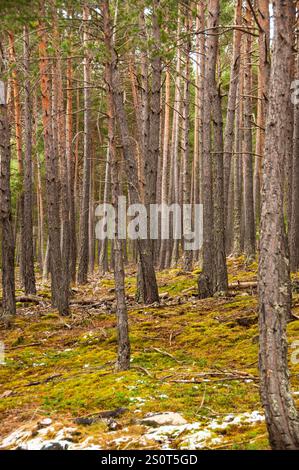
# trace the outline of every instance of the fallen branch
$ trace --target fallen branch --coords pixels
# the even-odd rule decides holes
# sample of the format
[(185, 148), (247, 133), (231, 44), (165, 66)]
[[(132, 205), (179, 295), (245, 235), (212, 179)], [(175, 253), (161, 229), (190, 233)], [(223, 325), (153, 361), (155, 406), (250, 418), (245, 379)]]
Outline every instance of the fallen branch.
[(160, 349), (155, 347), (151, 347), (153, 348), (145, 349), (145, 352), (149, 351), (153, 351), (159, 353), (168, 357), (169, 357), (177, 362), (177, 363), (182, 364), (182, 361), (180, 361), (171, 354), (166, 351)]

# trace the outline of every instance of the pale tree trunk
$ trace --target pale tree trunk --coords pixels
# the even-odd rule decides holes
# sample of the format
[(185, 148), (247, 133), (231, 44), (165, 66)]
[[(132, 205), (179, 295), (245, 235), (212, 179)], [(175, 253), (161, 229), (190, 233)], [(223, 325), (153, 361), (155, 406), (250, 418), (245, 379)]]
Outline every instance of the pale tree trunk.
[(11, 73), (11, 78), (13, 102), (15, 137), (17, 158), (21, 189), (17, 199), (17, 205), (18, 209), (17, 214), (19, 216), (20, 224), (20, 280), (23, 287), (25, 288), (25, 261), (24, 257), (26, 256), (25, 251), (24, 215), (24, 176), (23, 153), (22, 130), (22, 115), (20, 95), (20, 90), (17, 69), (17, 60), (15, 51), (14, 36), (12, 32), (8, 32), (9, 46), (8, 51), (10, 64), (12, 68)]
[[(110, 167), (111, 162), (110, 161), (110, 153), (109, 146), (108, 144), (107, 152), (105, 168), (105, 177), (104, 188), (103, 203), (106, 204), (109, 202), (110, 186), (110, 176), (111, 172)], [(99, 259), (100, 271), (103, 276), (109, 270), (108, 255), (108, 241), (106, 237), (104, 240), (102, 240)]]
[[(249, 260), (253, 259), (255, 256), (255, 229), (254, 208), (253, 185), (253, 153), (252, 130), (253, 123), (252, 112), (252, 68), (251, 64), (252, 56), (251, 52), (252, 46), (252, 37), (250, 33), (245, 34), (244, 81), (244, 95), (243, 99), (244, 103), (244, 123), (242, 153), (243, 151), (244, 179), (244, 213), (245, 229), (244, 248), (245, 254)], [(248, 6), (246, 9), (246, 24), (249, 28), (252, 24), (251, 12)]]
[[(168, 188), (169, 166), (169, 145), (170, 123), (170, 96), (171, 80), (170, 71), (168, 67), (166, 71), (165, 86), (165, 102), (164, 125), (163, 147), (162, 164), (162, 170), (161, 193), (161, 202), (163, 205), (168, 203)], [(166, 260), (166, 252), (169, 244), (169, 240), (163, 240), (162, 238), (161, 242), (159, 264), (159, 268), (163, 269), (168, 266), (168, 262)], [(163, 211), (162, 213), (162, 221), (163, 219)]]
[(258, 88), (257, 119), (256, 144), (256, 148), (254, 184), (254, 192), (255, 218), (257, 226), (259, 226), (260, 216), (260, 192), (262, 165), (262, 158), (264, 154), (265, 134), (266, 112), (268, 99), (267, 95), (270, 76), (270, 25), (269, 4), (269, 0), (257, 0), (258, 13), (259, 33), (259, 41), (258, 39), (259, 48)]
[(84, 4), (83, 11), (83, 16), (84, 26), (83, 39), (85, 51), (84, 56), (83, 70), (84, 78), (84, 151), (83, 174), (83, 182), (81, 210), (80, 217), (80, 239), (79, 254), (78, 277), (78, 283), (83, 284), (87, 283), (89, 254), (89, 209), (91, 166), (91, 133), (90, 106), (91, 66), (90, 54), (87, 48), (88, 34), (87, 30), (88, 30), (87, 24), (89, 19), (89, 12), (88, 7)]
[(230, 183), (230, 179), (232, 178), (231, 165), (234, 141), (234, 126), (236, 110), (236, 100), (238, 83), (240, 71), (241, 55), (241, 44), (242, 32), (240, 28), (242, 24), (242, 0), (237, 0), (235, 11), (235, 19), (234, 24), (239, 27), (234, 30), (233, 41), (233, 50), (230, 75), (230, 83), (228, 99), (226, 121), (224, 137), (224, 196), (225, 212), (226, 236), (227, 250), (231, 249), (232, 240), (231, 219), (228, 217), (229, 213), (229, 195), (231, 186)]
[[(115, 130), (116, 126), (115, 119), (114, 102), (113, 91), (113, 62), (114, 58), (111, 52), (113, 49), (113, 32), (110, 16), (108, 0), (103, 0), (102, 6), (104, 34), (106, 48), (109, 53), (109, 58), (106, 63), (105, 68), (105, 77), (107, 85), (108, 113), (108, 133), (111, 171), (112, 193), (112, 201), (116, 210), (118, 197), (120, 193), (119, 180), (120, 166), (116, 151), (115, 138)], [(117, 306), (118, 351), (117, 370), (128, 370), (130, 367), (130, 348), (128, 324), (128, 317), (126, 304), (125, 287), (125, 278), (123, 260), (122, 242), (118, 237), (117, 226), (113, 245), (114, 261), (114, 271), (115, 287)]]
[[(177, 52), (175, 83), (175, 89), (172, 124), (172, 132), (170, 156), (171, 160), (171, 178), (169, 190), (169, 201), (179, 204), (179, 161), (178, 156), (180, 132), (180, 126), (181, 96), (181, 48), (179, 45)], [(179, 240), (174, 239), (172, 247), (171, 260), (171, 266), (175, 267), (177, 264), (179, 256)], [(177, 38), (179, 40), (181, 29), (181, 12), (179, 7), (178, 10), (178, 15)]]
[[(190, 161), (189, 135), (190, 131), (190, 118), (189, 114), (190, 110), (190, 63), (191, 43), (192, 19), (190, 16), (189, 8), (190, 8), (189, 0), (185, 0), (183, 4), (187, 7), (183, 12), (185, 19), (185, 28), (187, 37), (186, 38), (183, 53), (184, 51), (183, 57), (185, 65), (183, 75), (184, 85), (182, 111), (182, 138), (181, 142), (182, 156), (182, 176), (183, 204), (190, 204), (191, 200)], [(184, 239), (183, 244), (183, 269), (186, 271), (192, 271), (192, 251), (186, 249), (186, 243)], [(185, 224), (185, 220), (183, 220), (183, 227)]]
[[(4, 96), (1, 97), (5, 100), (0, 105), (0, 217), (2, 245), (2, 287), (3, 295), (1, 316), (6, 326), (10, 325), (12, 318), (16, 313), (15, 290), (14, 257), (14, 239), (11, 208), (10, 173), (11, 150), (10, 137), (10, 126), (6, 90), (4, 88)], [(0, 73), (4, 72), (4, 60), (2, 43), (1, 45), (0, 62)]]
[(284, 150), (287, 144), (288, 134), (286, 119), (290, 97), (290, 77), (288, 65), (292, 54), (293, 41), (290, 26), (290, 12), (287, 2), (274, 2), (275, 29), (266, 131), (265, 152), (263, 166), (260, 252), (259, 265), (259, 328), (260, 332), (259, 337), (260, 346), (259, 357), (261, 399), (263, 403), (271, 447), (276, 450), (291, 449), (299, 449), (299, 418), (290, 389), (287, 354), (287, 348), (286, 327), (291, 308), (291, 291), (287, 240), (284, 221), (284, 210), (283, 169), (287, 162), (287, 158)]
[(25, 25), (23, 37), (24, 41), (24, 56), (23, 61), (25, 77), (24, 84), (24, 142), (25, 146), (24, 157), (24, 180), (23, 225), (23, 246), (24, 252), (22, 256), (23, 257), (22, 266), (25, 294), (36, 294), (34, 267), (33, 227), (33, 178), (32, 174), (33, 170), (32, 155), (32, 109), (29, 62), (29, 34), (28, 29)]
[(73, 124), (72, 83), (73, 83), (72, 78), (73, 73), (72, 66), (72, 62), (71, 58), (67, 58), (67, 67), (66, 76), (67, 80), (66, 103), (66, 119), (65, 123), (66, 133), (66, 155), (68, 186), (69, 208), (69, 214), (70, 220), (69, 224), (70, 238), (69, 242), (70, 244), (69, 250), (70, 262), (70, 279), (75, 283), (76, 277), (77, 244), (76, 237), (76, 212), (74, 188), (75, 170), (75, 163), (74, 154), (72, 149), (73, 141)]
[(238, 85), (239, 91), (237, 95), (237, 100), (239, 104), (239, 108), (237, 111), (235, 123), (235, 150), (233, 172), (233, 185), (234, 189), (233, 212), (233, 236), (232, 251), (233, 255), (237, 257), (241, 255), (241, 219), (242, 197), (241, 170), (241, 153), (242, 147), (241, 143), (242, 139), (241, 134), (242, 111), (240, 95), (243, 93), (242, 84), (242, 77), (240, 77), (239, 86)]
[[(205, 61), (204, 57), (205, 51), (205, 36), (203, 33), (199, 34), (197, 32), (196, 39), (196, 60), (195, 93), (195, 106), (194, 129), (194, 148), (193, 171), (193, 200), (194, 204), (199, 204), (201, 200), (201, 171), (202, 149), (202, 122), (203, 108), (204, 78), (204, 71)], [(197, 4), (196, 31), (198, 32), (204, 30), (205, 18), (205, 2), (203, 0)], [(193, 253), (194, 262), (199, 259), (200, 250), (196, 250)]]

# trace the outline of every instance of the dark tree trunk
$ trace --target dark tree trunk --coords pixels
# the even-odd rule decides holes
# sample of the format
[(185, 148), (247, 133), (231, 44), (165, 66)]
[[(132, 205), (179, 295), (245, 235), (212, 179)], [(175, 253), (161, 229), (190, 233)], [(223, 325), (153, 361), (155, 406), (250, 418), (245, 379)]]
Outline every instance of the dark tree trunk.
[[(2, 309), (1, 315), (6, 326), (9, 326), (12, 318), (16, 313), (15, 290), (14, 257), (14, 238), (11, 209), (10, 174), (11, 148), (10, 141), (10, 126), (8, 112), (8, 108), (6, 100), (6, 90), (4, 90), (4, 101), (0, 103), (0, 150), (1, 154), (0, 167), (0, 214), (2, 245), (2, 288), (3, 292)], [(5, 58), (0, 56), (0, 73), (4, 70), (3, 62)], [(1, 51), (3, 50), (1, 46)]]
[(260, 255), (259, 274), (259, 289), (260, 311), (259, 317), (260, 341), (259, 361), (260, 373), (260, 387), (261, 397), (265, 412), (271, 447), (276, 450), (281, 449), (299, 449), (299, 419), (292, 396), (290, 388), (287, 355), (286, 325), (290, 314), (291, 304), (290, 274), (289, 269), (287, 236), (285, 231), (283, 202), (284, 168), (287, 162), (285, 151), (288, 139), (286, 118), (290, 97), (290, 77), (288, 65), (292, 54), (292, 37), (290, 25), (288, 2), (274, 1), (275, 31), (269, 97), (269, 102), (266, 132), (265, 152), (263, 168)]
[(203, 213), (203, 261), (202, 272), (199, 277), (199, 294), (200, 298), (212, 296), (215, 292), (216, 281), (215, 274), (215, 254), (214, 231), (213, 184), (212, 151), (211, 119), (213, 108), (213, 102), (217, 55), (218, 42), (217, 29), (219, 22), (219, 0), (209, 0), (208, 5), (208, 12), (207, 29), (212, 31), (208, 36), (206, 40), (206, 55), (209, 59), (206, 65), (205, 73), (203, 127), (203, 147), (202, 170), (202, 191)]
[(25, 94), (24, 99), (24, 142), (25, 146), (24, 157), (24, 181), (23, 188), (24, 192), (23, 211), (23, 247), (24, 249), (22, 265), (23, 275), (23, 279), (25, 294), (36, 294), (34, 267), (33, 231), (33, 189), (32, 172), (33, 168), (32, 159), (32, 114), (31, 91), (29, 71), (29, 34), (28, 29), (25, 25), (24, 30), (24, 72), (25, 74), (24, 89)]
[[(60, 217), (59, 190), (60, 186), (58, 168), (58, 156), (55, 150), (53, 131), (51, 119), (52, 114), (51, 103), (51, 97), (49, 73), (49, 62), (47, 48), (47, 38), (45, 25), (40, 22), (39, 31), (39, 63), (42, 98), (42, 117), (44, 136), (45, 159), (46, 173), (46, 184), (48, 215), (49, 237), (49, 251), (51, 278), (52, 300), (53, 305), (56, 307), (61, 315), (69, 315), (69, 290), (64, 288), (62, 260), (61, 251), (61, 236)], [(41, 16), (44, 16), (43, 11), (41, 11)]]
[[(108, 0), (103, 0), (103, 14), (105, 43), (107, 50), (111, 53), (105, 67), (105, 78), (107, 86), (108, 114), (108, 132), (111, 172), (112, 194), (112, 203), (117, 210), (117, 203), (120, 192), (119, 182), (120, 174), (120, 163), (117, 157), (115, 141), (115, 131), (116, 127), (115, 122), (114, 104), (112, 91), (113, 87), (113, 66), (111, 52), (113, 49), (113, 30), (110, 17)], [(128, 370), (130, 367), (130, 348), (128, 324), (128, 317), (126, 304), (125, 287), (125, 280), (122, 244), (122, 240), (118, 239), (118, 229), (116, 224), (113, 248), (114, 258), (114, 273), (117, 308), (118, 353), (117, 366), (117, 370)]]

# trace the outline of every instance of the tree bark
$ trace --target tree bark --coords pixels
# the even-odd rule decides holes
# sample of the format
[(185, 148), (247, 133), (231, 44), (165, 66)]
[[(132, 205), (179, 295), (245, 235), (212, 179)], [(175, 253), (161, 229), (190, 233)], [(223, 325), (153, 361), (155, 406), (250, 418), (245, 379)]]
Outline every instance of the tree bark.
[(208, 11), (207, 30), (210, 31), (206, 40), (206, 55), (209, 59), (206, 64), (205, 75), (203, 125), (203, 147), (202, 170), (202, 191), (203, 213), (203, 262), (202, 271), (199, 277), (199, 294), (200, 298), (205, 298), (214, 295), (216, 286), (215, 269), (214, 217), (213, 192), (212, 144), (211, 127), (211, 119), (213, 108), (214, 87), (215, 81), (218, 42), (217, 29), (219, 22), (219, 0), (208, 0)]
[(80, 218), (80, 239), (79, 254), (78, 277), (78, 284), (86, 284), (87, 282), (89, 258), (89, 208), (91, 168), (91, 132), (90, 109), (90, 89), (91, 73), (90, 54), (87, 48), (88, 34), (87, 30), (88, 30), (87, 24), (89, 19), (89, 9), (85, 4), (83, 10), (83, 19), (84, 23), (83, 38), (84, 46), (85, 50), (84, 55), (83, 71), (84, 77), (84, 152), (82, 192), (82, 198)]
[(289, 270), (288, 249), (284, 220), (284, 189), (283, 171), (287, 160), (284, 149), (286, 148), (288, 136), (286, 117), (290, 98), (290, 77), (288, 65), (292, 54), (292, 34), (290, 26), (290, 11), (288, 7), (288, 2), (274, 1), (275, 29), (269, 96), (268, 114), (266, 129), (265, 155), (263, 165), (261, 228), (259, 275), (259, 299), (260, 303), (259, 328), (260, 332), (259, 339), (260, 345), (259, 358), (261, 399), (264, 407), (270, 442), (272, 449), (299, 449), (299, 417), (290, 390), (287, 354), (286, 324), (290, 315), (291, 305), (290, 274)]
[[(11, 148), (10, 139), (10, 127), (6, 89), (4, 89), (4, 102), (0, 103), (0, 185), (0, 214), (2, 245), (2, 285), (3, 295), (1, 316), (6, 326), (10, 325), (12, 318), (16, 312), (15, 289), (14, 256), (14, 239), (12, 219), (11, 206), (10, 175)], [(4, 58), (0, 53), (0, 72), (2, 77), (2, 73), (6, 72), (4, 66)], [(1, 54), (3, 49), (1, 44)], [(5, 82), (2, 82), (5, 88)]]
[(27, 26), (24, 26), (24, 32), (23, 36), (24, 40), (24, 71), (25, 75), (24, 79), (24, 90), (25, 94), (24, 99), (24, 142), (25, 146), (24, 157), (24, 180), (23, 225), (23, 247), (24, 251), (22, 264), (23, 278), (25, 294), (35, 294), (36, 292), (34, 266), (33, 230), (33, 189), (32, 172), (33, 168), (32, 157), (32, 109), (31, 94), (29, 62), (29, 32)]
[[(51, 102), (51, 92), (49, 74), (49, 62), (47, 50), (47, 37), (45, 24), (40, 21), (38, 30), (39, 40), (39, 65), (41, 85), (42, 101), (42, 118), (44, 137), (45, 160), (46, 168), (46, 185), (48, 213), (49, 241), (49, 251), (51, 278), (52, 300), (53, 305), (58, 308), (60, 315), (69, 315), (69, 294), (68, 289), (61, 288), (64, 284), (62, 277), (63, 270), (61, 252), (61, 242), (60, 238), (61, 234), (60, 219), (59, 188), (60, 188), (58, 168), (58, 157), (55, 151), (53, 129), (51, 119), (52, 115)], [(42, 8), (41, 17), (45, 16)]]

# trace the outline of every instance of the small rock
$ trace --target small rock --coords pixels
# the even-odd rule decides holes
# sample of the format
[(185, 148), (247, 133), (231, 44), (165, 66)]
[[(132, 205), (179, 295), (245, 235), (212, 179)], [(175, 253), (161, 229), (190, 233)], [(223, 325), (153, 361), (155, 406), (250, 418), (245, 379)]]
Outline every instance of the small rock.
[(38, 428), (40, 429), (51, 425), (52, 423), (52, 419), (50, 418), (45, 418), (41, 420), (38, 423)]
[(155, 427), (163, 426), (167, 425), (171, 425), (175, 426), (187, 424), (187, 422), (179, 413), (173, 412), (164, 412), (166, 413), (150, 414), (146, 416), (141, 420), (140, 419), (140, 424)]
[(42, 446), (41, 450), (67, 450), (69, 443), (63, 442), (58, 442), (52, 441), (54, 442), (50, 442)]

